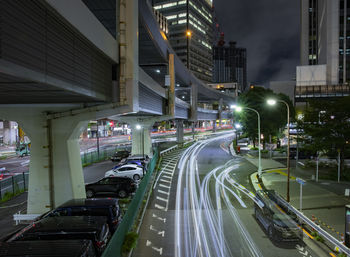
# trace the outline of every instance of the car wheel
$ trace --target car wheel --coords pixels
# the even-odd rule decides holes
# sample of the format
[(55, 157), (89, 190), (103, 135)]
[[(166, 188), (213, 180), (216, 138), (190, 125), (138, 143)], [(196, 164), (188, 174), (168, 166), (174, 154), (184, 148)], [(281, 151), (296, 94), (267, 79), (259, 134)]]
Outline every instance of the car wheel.
[(137, 181), (135, 180), (140, 180), (140, 176), (137, 174), (136, 173), (133, 177), (134, 180)]
[(126, 191), (122, 189), (123, 190), (119, 190), (118, 193), (118, 197), (121, 198), (125, 198), (127, 196), (127, 192)]
[(92, 190), (88, 190), (86, 191), (86, 195), (89, 199), (90, 198), (94, 196), (94, 192)]

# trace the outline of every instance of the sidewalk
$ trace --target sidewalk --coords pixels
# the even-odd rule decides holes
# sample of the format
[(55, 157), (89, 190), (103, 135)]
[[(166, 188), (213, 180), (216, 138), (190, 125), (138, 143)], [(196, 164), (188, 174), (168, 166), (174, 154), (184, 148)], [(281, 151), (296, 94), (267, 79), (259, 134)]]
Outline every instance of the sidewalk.
[[(303, 186), (302, 209), (303, 213), (311, 219), (315, 219), (316, 223), (336, 238), (340, 240), (341, 236), (340, 234), (345, 232), (345, 205), (350, 203), (350, 198), (344, 196), (345, 189), (350, 187), (350, 182), (322, 181), (316, 182), (312, 180), (310, 174), (314, 173), (313, 169), (295, 168), (295, 164), (290, 170), (290, 202), (295, 208), (300, 209), (300, 185), (295, 181), (296, 177), (302, 178), (307, 183)], [(262, 159), (261, 161), (263, 170), (262, 181), (265, 188), (274, 190), (279, 193), (282, 197), (286, 198), (287, 182), (287, 169), (279, 162), (269, 159)], [(256, 175), (258, 173), (254, 173), (251, 177), (252, 184), (256, 190), (260, 189), (258, 183)], [(254, 165), (258, 166), (258, 158), (244, 157)]]

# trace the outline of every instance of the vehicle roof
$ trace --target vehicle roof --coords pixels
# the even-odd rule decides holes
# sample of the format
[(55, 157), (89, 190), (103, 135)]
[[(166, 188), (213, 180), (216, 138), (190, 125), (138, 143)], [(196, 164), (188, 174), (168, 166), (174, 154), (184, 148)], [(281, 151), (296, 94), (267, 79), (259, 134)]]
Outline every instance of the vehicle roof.
[(56, 257), (54, 256), (67, 257), (76, 257), (81, 256), (85, 252), (87, 247), (93, 247), (91, 240), (39, 240), (37, 241), (20, 241), (4, 242), (0, 242), (0, 257), (18, 257), (16, 256), (37, 257), (49, 256)]
[(119, 168), (130, 167), (134, 168), (138, 168), (140, 167), (136, 164), (124, 164), (126, 165), (120, 165), (122, 166), (118, 167), (119, 170)]
[(107, 222), (107, 218), (103, 216), (57, 216), (53, 217), (48, 217), (41, 220), (33, 224), (33, 225), (27, 232), (31, 233), (38, 232), (59, 232), (57, 231), (73, 232), (84, 231), (89, 232), (100, 231), (103, 225)]
[(118, 205), (118, 199), (114, 198), (82, 198), (78, 199), (73, 199), (66, 202), (58, 207), (58, 208), (67, 207), (71, 207), (90, 206), (103, 206)]

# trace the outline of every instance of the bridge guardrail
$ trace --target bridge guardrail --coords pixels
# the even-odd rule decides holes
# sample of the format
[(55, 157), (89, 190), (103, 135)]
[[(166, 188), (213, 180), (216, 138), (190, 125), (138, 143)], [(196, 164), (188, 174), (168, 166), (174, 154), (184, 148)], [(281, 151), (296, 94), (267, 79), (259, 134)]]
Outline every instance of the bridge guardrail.
[(310, 227), (319, 233), (319, 235), (323, 236), (325, 240), (326, 240), (335, 246), (342, 252), (350, 256), (350, 249), (346, 246), (340, 241), (335, 238), (307, 217), (301, 212), (291, 205), (281, 197), (277, 194), (278, 201), (280, 201), (288, 210), (289, 211), (293, 212), (297, 217)]
[(128, 209), (124, 215), (122, 220), (117, 229), (110, 240), (105, 250), (102, 255), (102, 257), (118, 257), (123, 256), (121, 252), (123, 243), (126, 235), (130, 230), (133, 225), (139, 211), (139, 209), (143, 201), (146, 190), (149, 185), (152, 175), (157, 163), (159, 155), (157, 150), (149, 164), (147, 173), (142, 180), (128, 208)]

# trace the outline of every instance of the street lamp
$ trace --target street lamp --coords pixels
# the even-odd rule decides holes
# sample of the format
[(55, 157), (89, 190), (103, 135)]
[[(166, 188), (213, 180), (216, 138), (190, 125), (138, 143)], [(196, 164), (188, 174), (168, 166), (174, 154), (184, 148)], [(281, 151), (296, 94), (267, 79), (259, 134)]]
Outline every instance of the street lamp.
[(258, 122), (258, 175), (260, 179), (262, 174), (261, 159), (261, 146), (260, 142), (261, 138), (260, 131), (260, 116), (259, 112), (254, 109), (249, 107), (244, 107), (236, 106), (232, 108), (235, 109), (236, 112), (240, 112), (244, 109), (250, 110), (256, 113), (257, 114)]
[(288, 103), (286, 101), (278, 99), (277, 100), (273, 99), (268, 99), (267, 102), (268, 105), (274, 105), (278, 102), (284, 103), (286, 105), (287, 109), (287, 138), (288, 142), (287, 147), (287, 196), (286, 198), (287, 202), (290, 202), (290, 111)]
[[(142, 146), (142, 158), (146, 158), (144, 156), (144, 130), (143, 126), (142, 126), (138, 124), (137, 123), (136, 128), (137, 130), (141, 130), (142, 128), (141, 134), (142, 132), (142, 136), (140, 137), (141, 143), (140, 145)], [(143, 177), (144, 175), (144, 167), (145, 163), (144, 162), (142, 166), (143, 168)]]

